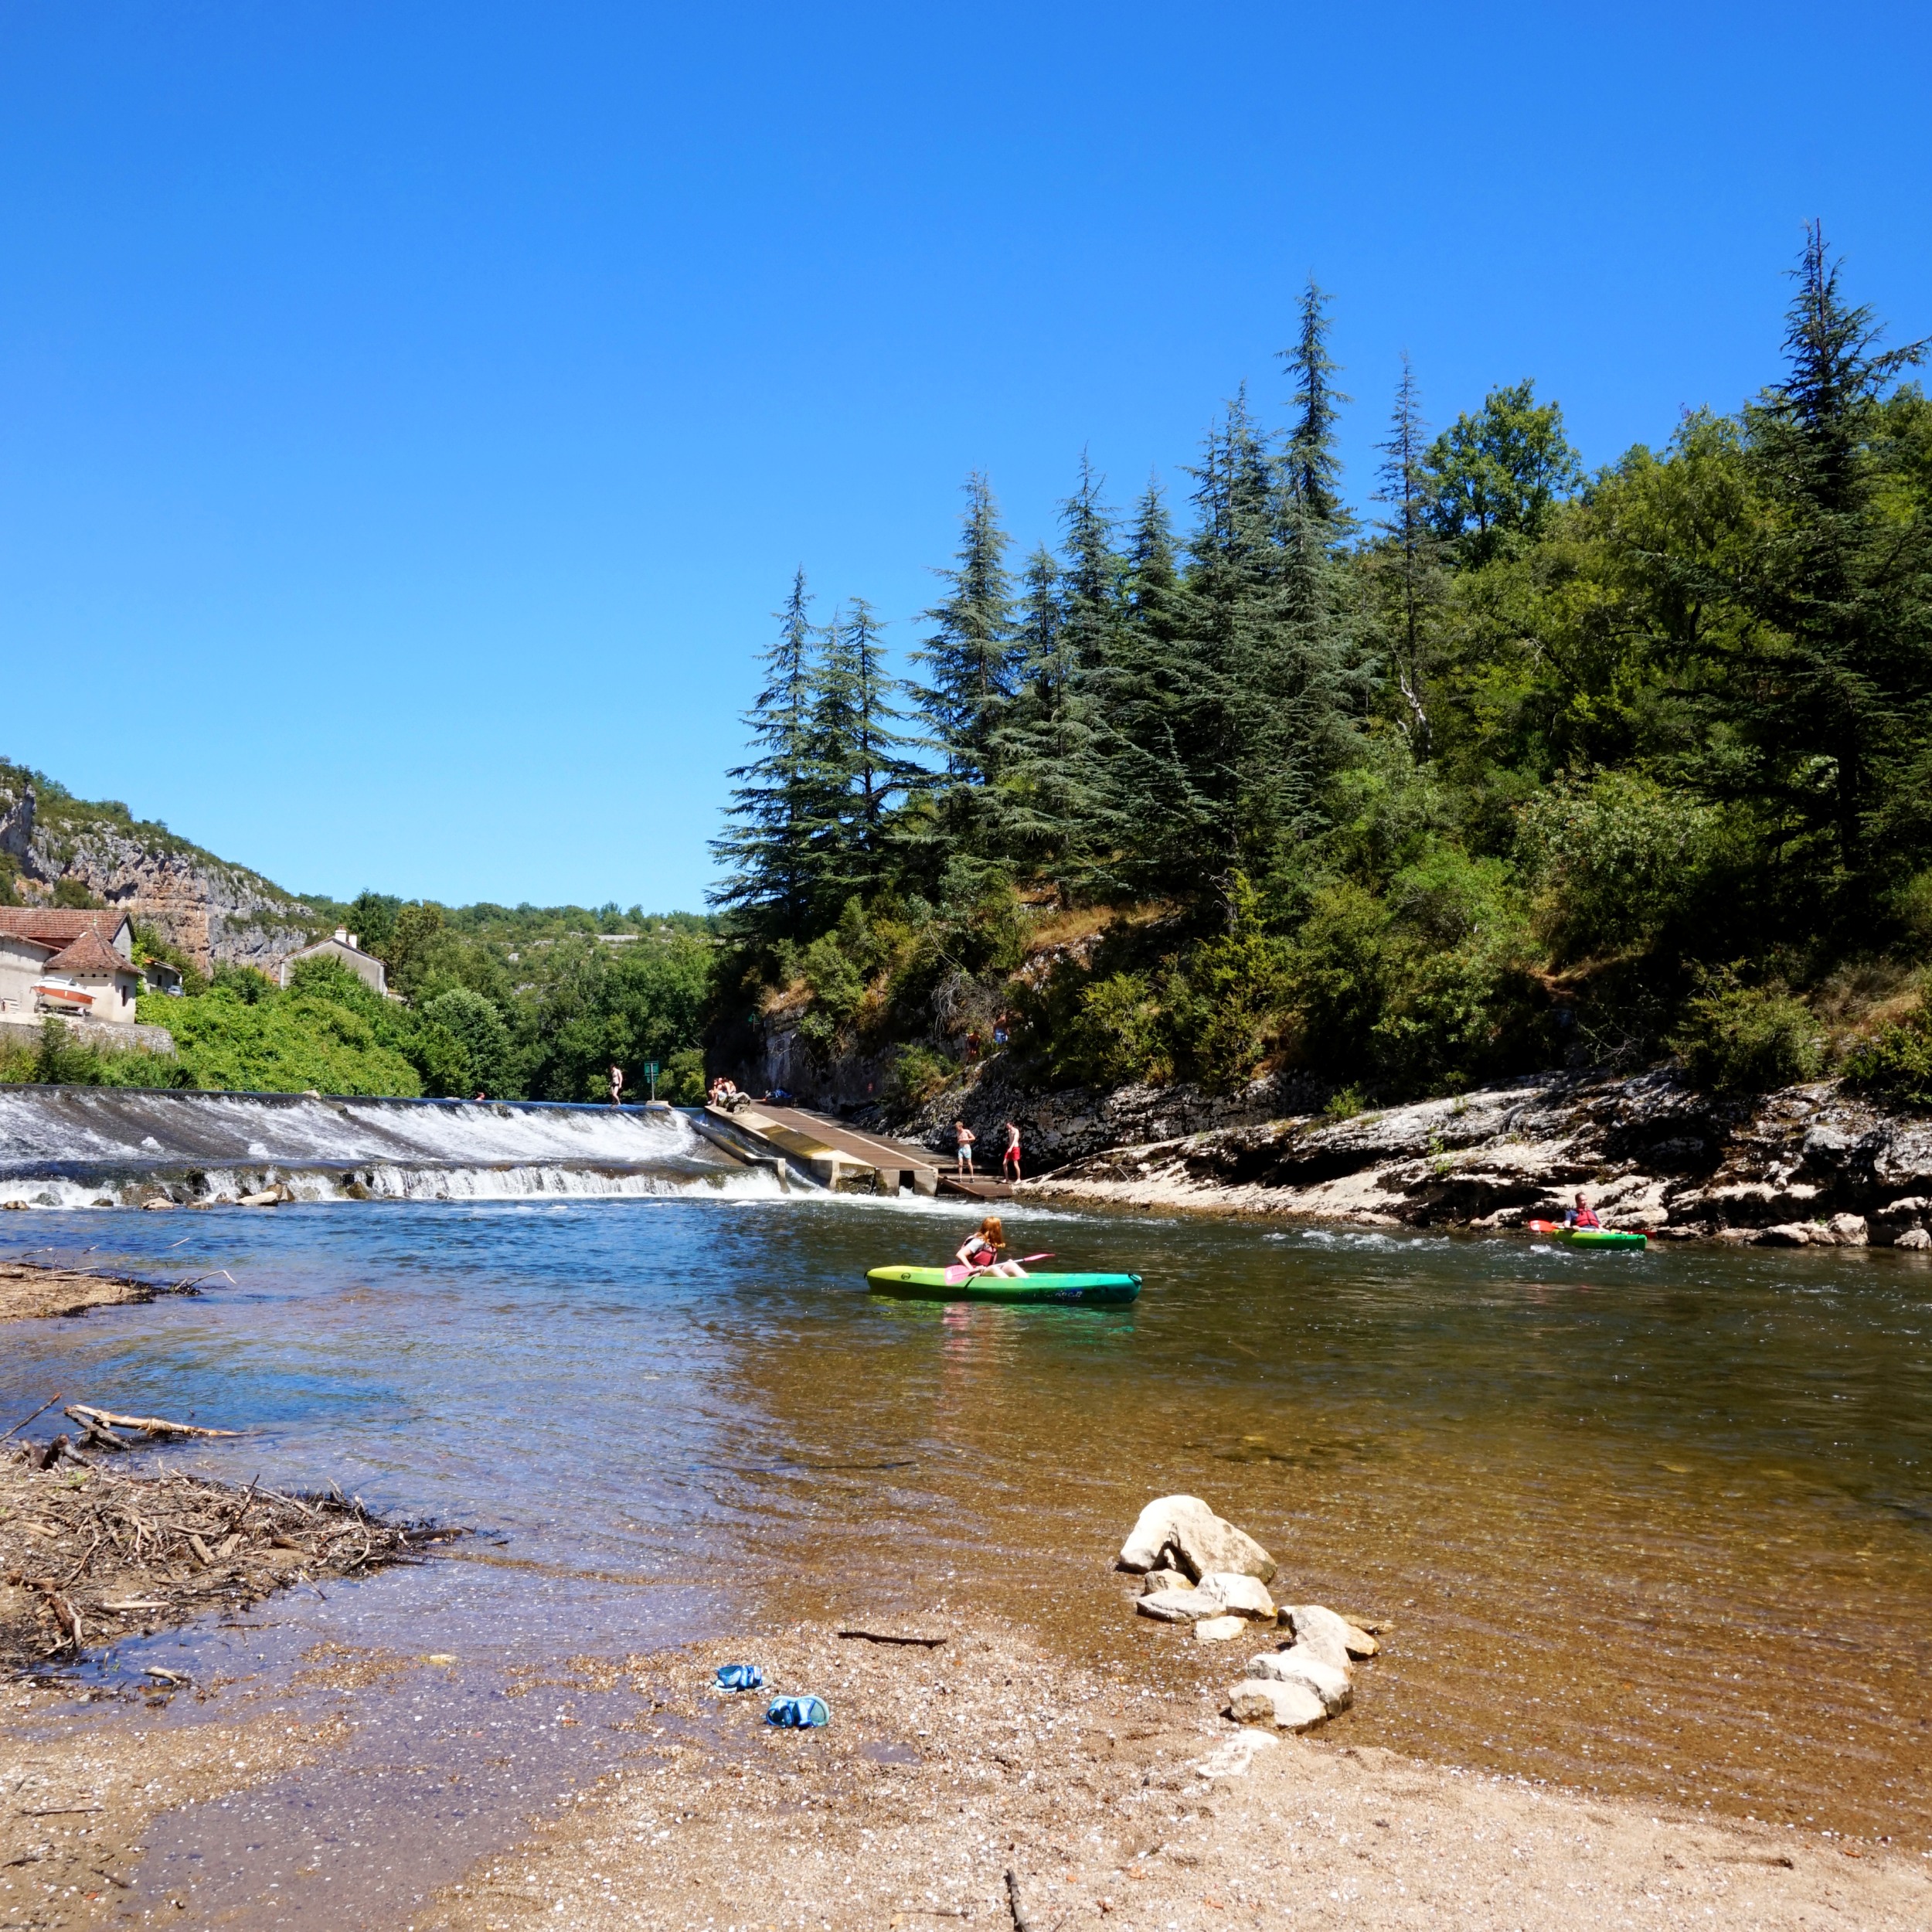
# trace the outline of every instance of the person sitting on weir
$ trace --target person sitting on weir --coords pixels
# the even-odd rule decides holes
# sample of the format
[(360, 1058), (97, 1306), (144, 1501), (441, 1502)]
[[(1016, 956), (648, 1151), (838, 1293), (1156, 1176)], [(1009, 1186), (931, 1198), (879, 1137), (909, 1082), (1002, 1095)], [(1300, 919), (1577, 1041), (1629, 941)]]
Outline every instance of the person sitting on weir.
[(1001, 1259), (1001, 1253), (1007, 1245), (1001, 1219), (996, 1216), (987, 1216), (977, 1230), (962, 1243), (955, 1256), (957, 1263), (975, 1273), (1014, 1278), (1022, 1277), (1026, 1271), (1017, 1260)]
[(1588, 1204), (1584, 1193), (1579, 1190), (1575, 1198), (1575, 1206), (1566, 1214), (1564, 1225), (1567, 1227), (1582, 1229), (1600, 1229), (1602, 1223)]

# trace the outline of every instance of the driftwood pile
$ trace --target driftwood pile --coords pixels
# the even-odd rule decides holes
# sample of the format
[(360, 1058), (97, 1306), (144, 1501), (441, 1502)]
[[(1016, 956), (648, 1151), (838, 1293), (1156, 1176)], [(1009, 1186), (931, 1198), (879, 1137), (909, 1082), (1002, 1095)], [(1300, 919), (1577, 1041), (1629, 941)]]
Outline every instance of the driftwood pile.
[[(65, 1436), (0, 1452), (0, 1672), (21, 1672), (77, 1656), (87, 1648), (221, 1611), (243, 1610), (280, 1588), (367, 1573), (458, 1532), (388, 1522), (340, 1495), (284, 1495), (251, 1484), (244, 1489), (185, 1474), (121, 1475), (104, 1467)], [(100, 1452), (175, 1437), (232, 1434), (74, 1405), (64, 1412), (79, 1425), (82, 1444)], [(150, 1672), (160, 1683), (172, 1682), (171, 1673)]]

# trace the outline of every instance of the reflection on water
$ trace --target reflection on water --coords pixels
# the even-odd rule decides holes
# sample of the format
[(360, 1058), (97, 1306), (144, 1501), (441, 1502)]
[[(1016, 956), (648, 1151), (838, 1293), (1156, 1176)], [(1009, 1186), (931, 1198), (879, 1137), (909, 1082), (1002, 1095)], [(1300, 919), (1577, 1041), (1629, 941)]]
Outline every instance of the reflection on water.
[(660, 1645), (767, 1614), (923, 1609), (938, 1594), (1019, 1615), (1080, 1654), (1114, 1655), (1178, 1686), (1224, 1680), (1234, 1659), (1133, 1619), (1107, 1563), (1143, 1502), (1170, 1490), (1199, 1492), (1261, 1538), (1284, 1563), (1278, 1591), (1396, 1622), (1347, 1725), (1354, 1740), (1576, 1784), (1922, 1842), (1932, 1590), (1932, 1269), (1897, 1253), (1549, 1251), (1524, 1243), (1018, 1212), (1019, 1238), (1073, 1267), (1132, 1265), (1148, 1287), (1127, 1311), (875, 1302), (862, 1291), (866, 1266), (949, 1251), (962, 1217), (934, 1205), (815, 1199), (286, 1209), (274, 1215), (11, 1216), (6, 1249), (111, 1242), (89, 1259), (226, 1267), (239, 1287), (9, 1332), (0, 1403), (22, 1412), (54, 1388), (124, 1410), (192, 1414), (250, 1433), (189, 1458), (231, 1478), (321, 1484), (489, 1531), (470, 1557), (273, 1607), (250, 1655), (270, 1678), (320, 1637), (494, 1668)]

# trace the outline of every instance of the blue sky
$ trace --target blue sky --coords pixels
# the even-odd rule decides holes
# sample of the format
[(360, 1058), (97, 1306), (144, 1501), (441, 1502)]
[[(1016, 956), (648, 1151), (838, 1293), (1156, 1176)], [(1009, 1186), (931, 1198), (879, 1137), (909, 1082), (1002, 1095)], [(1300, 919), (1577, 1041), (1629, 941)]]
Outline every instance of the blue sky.
[(1173, 487), (1217, 405), (1242, 382), (1273, 413), (1296, 292), (1311, 270), (1332, 293), (1358, 494), (1405, 348), (1437, 423), (1525, 374), (1560, 401), (1590, 463), (1667, 435), (1685, 406), (1732, 406), (1774, 372), (1787, 267), (1816, 214), (1898, 340), (1932, 331), (1932, 218), (1923, 146), (1932, 15), (1902, 5), (1663, 7), (617, 6), (298, 0), (79, 6), (4, 0), (0, 49), (0, 752), (151, 817), (299, 890), (696, 906), (768, 616), (801, 562), (822, 602), (866, 595), (903, 648), (953, 545), (964, 474), (986, 468), (1022, 550), (1052, 529), (1084, 447), (1123, 503), (1156, 471)]

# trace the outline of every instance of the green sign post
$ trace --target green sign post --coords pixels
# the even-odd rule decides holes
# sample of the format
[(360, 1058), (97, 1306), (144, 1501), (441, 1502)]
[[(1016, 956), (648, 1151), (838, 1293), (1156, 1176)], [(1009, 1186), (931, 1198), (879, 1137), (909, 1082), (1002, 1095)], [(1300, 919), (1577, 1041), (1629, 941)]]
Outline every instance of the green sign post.
[(655, 1102), (655, 1082), (660, 1070), (660, 1063), (655, 1060), (644, 1063), (641, 1068), (649, 1083), (651, 1100)]

